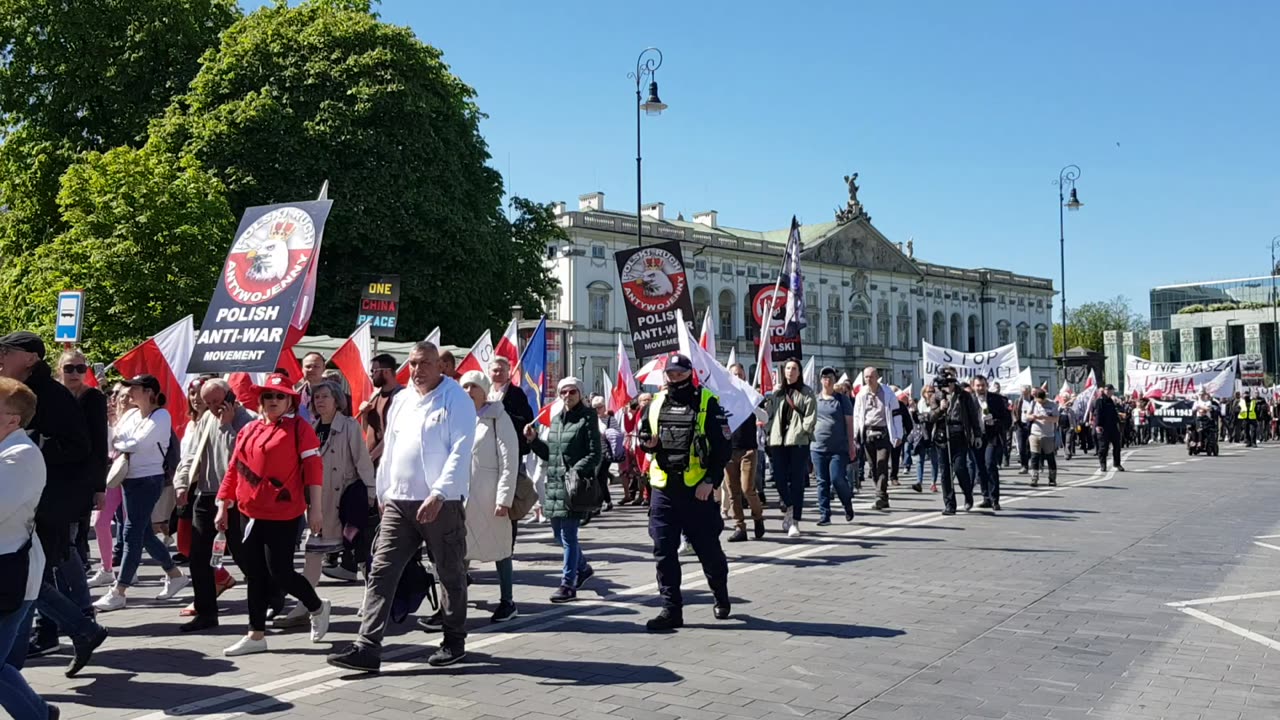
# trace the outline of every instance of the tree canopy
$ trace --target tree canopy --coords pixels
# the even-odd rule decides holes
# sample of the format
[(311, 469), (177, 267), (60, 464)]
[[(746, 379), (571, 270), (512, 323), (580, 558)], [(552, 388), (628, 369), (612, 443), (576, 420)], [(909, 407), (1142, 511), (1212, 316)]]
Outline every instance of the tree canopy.
[[(1068, 308), (1067, 350), (1078, 346), (1097, 351), (1104, 351), (1103, 340), (1105, 331), (1132, 331), (1141, 333), (1141, 347), (1139, 354), (1146, 355), (1149, 351), (1149, 343), (1146, 332), (1149, 328), (1149, 323), (1143, 315), (1134, 311), (1128, 298), (1121, 295), (1106, 301), (1087, 303), (1074, 308)], [(1061, 325), (1054, 327), (1054, 342), (1055, 354), (1060, 355), (1064, 349), (1061, 342)]]
[(0, 198), (0, 326), (51, 328), (54, 294), (67, 286), (87, 289), (86, 334), (97, 348), (117, 352), (190, 311), (200, 317), (239, 217), (247, 207), (310, 198), (327, 179), (334, 204), (320, 255), (319, 288), (311, 332), (342, 335), (352, 331), (361, 284), (372, 275), (397, 272), (402, 277), (400, 327), (405, 340), (420, 337), (434, 324), (461, 342), (507, 321), (511, 304), (521, 304), (530, 315), (540, 312), (555, 283), (541, 262), (547, 241), (562, 234), (547, 206), (515, 197), (513, 222), (502, 213), (502, 177), (491, 167), (473, 90), (450, 72), (438, 50), (419, 41), (409, 29), (379, 22), (368, 0), (307, 0), (292, 9), (283, 1), (242, 16), (233, 0), (94, 0), (68, 5), (47, 0), (0, 0), (0, 121)]

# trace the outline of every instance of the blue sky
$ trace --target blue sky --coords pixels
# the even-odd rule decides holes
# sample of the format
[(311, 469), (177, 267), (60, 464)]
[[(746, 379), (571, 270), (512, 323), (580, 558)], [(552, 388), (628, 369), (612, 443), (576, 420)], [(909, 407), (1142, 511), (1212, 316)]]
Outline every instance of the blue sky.
[(617, 3), (386, 0), (379, 9), (385, 21), (412, 27), (421, 39), (441, 49), (453, 71), (477, 90), (494, 166), (504, 174), (512, 192), (542, 201), (575, 201), (584, 192), (603, 190), (611, 208), (634, 209), (634, 85), (627, 77), (640, 50), (654, 44), (666, 54), (658, 79), (668, 112), (644, 121), (645, 202), (664, 201), (669, 213), (717, 209), (723, 225), (760, 229), (784, 227), (794, 212), (804, 222), (827, 222), (846, 198), (842, 175), (859, 171), (862, 200), (877, 227), (895, 242), (914, 236), (918, 258), (950, 264), (997, 267), (1058, 278), (1057, 176), (1064, 164), (1078, 164), (1081, 212), (1067, 215), (1067, 301), (1071, 305), (1125, 294), (1144, 315), (1152, 285), (1267, 273), (1270, 239), (1280, 231), (1279, 57), (1273, 43), (1280, 29), (1280, 4), (1267, 2), (937, 2), (760, 2), (756, 0)]

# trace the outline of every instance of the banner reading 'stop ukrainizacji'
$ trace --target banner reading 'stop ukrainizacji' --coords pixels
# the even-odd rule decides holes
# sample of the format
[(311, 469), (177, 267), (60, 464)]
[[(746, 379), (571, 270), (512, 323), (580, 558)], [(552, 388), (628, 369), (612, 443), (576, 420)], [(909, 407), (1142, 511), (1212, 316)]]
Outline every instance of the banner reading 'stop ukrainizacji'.
[(619, 251), (615, 254), (622, 294), (627, 311), (632, 345), (638, 359), (675, 351), (679, 348), (676, 320), (676, 309), (681, 310), (691, 333), (693, 312), (691, 294), (679, 242), (672, 241)]
[(771, 363), (780, 363), (789, 359), (800, 359), (802, 355), (802, 340), (799, 333), (788, 335), (785, 317), (791, 291), (784, 278), (783, 283), (752, 284), (748, 286), (748, 292), (751, 299), (751, 314), (749, 321), (756, 332), (757, 346), (763, 333), (761, 329), (765, 326), (764, 317), (772, 308), (772, 317), (768, 325), (772, 334), (770, 338)]
[(245, 211), (232, 246), (216, 283), (210, 305), (197, 333), (188, 373), (270, 372), (274, 370), (309, 270), (319, 254), (324, 225), (332, 204), (328, 199), (249, 208)]
[[(1018, 378), (1022, 373), (1016, 344), (1008, 344), (988, 351), (967, 353), (944, 347), (933, 345), (926, 341), (922, 341), (922, 380), (928, 385), (945, 367), (955, 367), (957, 379), (968, 380), (981, 375), (990, 383), (1000, 382), (1002, 392), (1008, 392), (1011, 386), (1022, 383)], [(1024, 380), (1029, 384), (1029, 376)]]

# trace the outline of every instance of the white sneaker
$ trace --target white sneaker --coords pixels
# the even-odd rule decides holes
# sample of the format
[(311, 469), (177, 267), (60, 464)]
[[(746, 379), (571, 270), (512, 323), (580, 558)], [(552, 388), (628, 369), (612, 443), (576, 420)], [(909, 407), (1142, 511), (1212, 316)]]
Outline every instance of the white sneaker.
[(234, 644), (224, 650), (224, 655), (228, 657), (234, 657), (268, 652), (268, 647), (265, 638), (258, 640), (253, 640), (247, 635), (242, 637)]
[(87, 579), (87, 584), (89, 588), (108, 587), (115, 583), (116, 578), (113, 572), (104, 570), (100, 568), (96, 571), (94, 575)]
[(682, 537), (678, 552), (681, 555), (690, 555), (694, 552), (692, 547), (684, 537)]
[(168, 600), (175, 597), (190, 584), (189, 576), (181, 575), (174, 577), (166, 576), (164, 580), (164, 586), (160, 593), (156, 595), (156, 600)]
[(108, 612), (126, 608), (126, 597), (113, 587), (106, 594), (93, 603), (93, 607), (101, 612)]
[(311, 614), (311, 642), (316, 643), (321, 642), (327, 632), (329, 626), (331, 610), (331, 602), (327, 599), (322, 601), (321, 609)]
[(789, 538), (795, 538), (800, 537), (801, 533), (798, 523), (791, 523), (788, 528), (787, 534)]

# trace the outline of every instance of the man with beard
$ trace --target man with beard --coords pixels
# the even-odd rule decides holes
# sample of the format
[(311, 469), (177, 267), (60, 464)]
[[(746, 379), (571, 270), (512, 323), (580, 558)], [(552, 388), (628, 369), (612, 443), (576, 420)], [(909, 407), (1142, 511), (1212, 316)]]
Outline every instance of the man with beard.
[(721, 484), (730, 454), (730, 434), (726, 418), (713, 392), (693, 385), (691, 360), (683, 354), (671, 353), (665, 369), (666, 385), (654, 398), (639, 429), (639, 443), (652, 454), (650, 469), (651, 498), (649, 520), (663, 610), (645, 625), (650, 632), (671, 632), (683, 626), (683, 601), (680, 589), (681, 571), (678, 553), (682, 533), (697, 554), (714, 598), (714, 615), (718, 620), (730, 617), (727, 561), (718, 536), (725, 525), (713, 493)]

